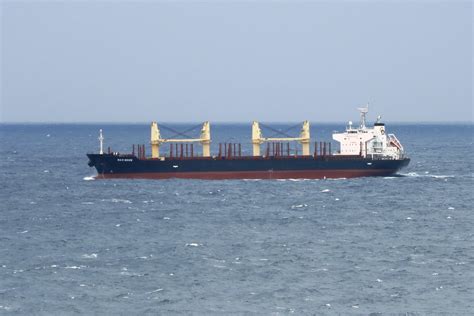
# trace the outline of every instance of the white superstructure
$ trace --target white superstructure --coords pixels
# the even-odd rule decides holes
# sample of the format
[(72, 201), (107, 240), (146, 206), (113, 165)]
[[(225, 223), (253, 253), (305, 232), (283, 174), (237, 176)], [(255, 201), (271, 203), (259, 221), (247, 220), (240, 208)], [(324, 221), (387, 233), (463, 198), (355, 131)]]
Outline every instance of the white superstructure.
[(350, 120), (345, 132), (341, 133), (333, 133), (333, 139), (340, 143), (340, 150), (335, 155), (356, 155), (378, 159), (401, 159), (404, 155), (404, 151), (403, 147), (394, 134), (387, 134), (385, 130), (385, 124), (380, 122), (380, 115), (372, 128), (366, 126), (366, 115), (368, 112), (368, 106), (359, 109), (361, 118), (359, 126), (354, 128), (352, 123)]

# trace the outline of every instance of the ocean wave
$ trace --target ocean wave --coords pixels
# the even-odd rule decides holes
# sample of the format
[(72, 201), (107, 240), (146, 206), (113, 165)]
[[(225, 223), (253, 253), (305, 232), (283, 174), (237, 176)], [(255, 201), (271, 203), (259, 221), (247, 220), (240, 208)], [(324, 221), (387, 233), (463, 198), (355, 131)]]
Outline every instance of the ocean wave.
[(125, 199), (119, 199), (113, 198), (111, 199), (102, 199), (101, 201), (105, 202), (120, 203), (128, 204), (132, 204), (133, 203), (129, 200)]
[(67, 266), (63, 268), (66, 269), (78, 269), (76, 270), (82, 269), (86, 267), (85, 265), (81, 265), (79, 266)]
[(93, 254), (84, 254), (83, 253), (82, 258), (91, 259), (97, 258), (99, 256), (95, 253), (91, 253)]
[(186, 243), (185, 246), (195, 247), (202, 246), (202, 244), (194, 243)]
[(293, 205), (292, 204), (291, 209), (302, 208), (309, 206), (306, 204), (299, 204), (297, 205)]
[(453, 175), (441, 175), (429, 174), (429, 172), (425, 172), (425, 174), (420, 174), (416, 172), (411, 172), (407, 173), (399, 173), (398, 175), (405, 177), (420, 177), (433, 178), (440, 179), (451, 178), (455, 178), (455, 176)]

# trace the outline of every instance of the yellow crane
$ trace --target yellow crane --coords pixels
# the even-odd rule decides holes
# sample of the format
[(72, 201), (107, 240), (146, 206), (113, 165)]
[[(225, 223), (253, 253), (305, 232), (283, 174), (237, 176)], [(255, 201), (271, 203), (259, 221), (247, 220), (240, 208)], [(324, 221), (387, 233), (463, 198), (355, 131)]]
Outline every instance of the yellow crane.
[(296, 137), (294, 138), (290, 137), (282, 138), (267, 138), (263, 137), (258, 121), (254, 121), (252, 125), (252, 136), (253, 152), (253, 156), (260, 156), (260, 145), (265, 142), (271, 142), (276, 141), (274, 142), (287, 141), (299, 141), (302, 145), (302, 155), (310, 155), (310, 126), (309, 121), (304, 121), (300, 134), (300, 137)]
[(207, 121), (203, 123), (203, 124), (199, 138), (181, 139), (167, 139), (161, 138), (160, 130), (159, 130), (157, 122), (151, 122), (151, 138), (152, 158), (160, 158), (160, 148), (161, 144), (166, 143), (180, 143), (199, 142), (203, 145), (202, 157), (210, 157), (210, 146), (211, 140), (210, 127), (210, 123)]

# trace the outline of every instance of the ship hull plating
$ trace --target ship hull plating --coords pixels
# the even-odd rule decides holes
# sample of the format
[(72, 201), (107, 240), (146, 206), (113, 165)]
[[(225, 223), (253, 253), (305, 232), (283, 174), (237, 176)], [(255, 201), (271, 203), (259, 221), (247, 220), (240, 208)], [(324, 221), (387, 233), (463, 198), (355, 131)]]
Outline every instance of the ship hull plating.
[(330, 156), (316, 157), (310, 156), (288, 157), (272, 157), (268, 158), (256, 157), (222, 158), (167, 158), (163, 160), (159, 159), (139, 159), (133, 155), (95, 154), (88, 154), (90, 167), (94, 166), (98, 173), (97, 178), (126, 178), (149, 179), (167, 179), (172, 178), (217, 180), (222, 179), (313, 179), (336, 178), (349, 178), (369, 176), (387, 176), (392, 175), (402, 168), (408, 165), (410, 160), (408, 158), (397, 160), (369, 159), (356, 156)]

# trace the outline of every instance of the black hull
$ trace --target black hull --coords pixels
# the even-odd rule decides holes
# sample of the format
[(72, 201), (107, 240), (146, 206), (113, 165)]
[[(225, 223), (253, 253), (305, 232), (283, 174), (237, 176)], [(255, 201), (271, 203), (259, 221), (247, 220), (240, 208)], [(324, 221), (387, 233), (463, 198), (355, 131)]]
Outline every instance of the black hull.
[(400, 160), (368, 159), (357, 156), (331, 156), (315, 157), (311, 156), (287, 157), (275, 157), (265, 158), (261, 157), (213, 158), (204, 158), (200, 157), (188, 158), (140, 159), (133, 155), (97, 154), (88, 154), (90, 167), (95, 167), (98, 173), (98, 178), (132, 178), (155, 179), (181, 178), (202, 179), (283, 179), (300, 178), (313, 179), (336, 178), (348, 178), (368, 176), (387, 176), (392, 175), (409, 164), (410, 159), (406, 158)]

